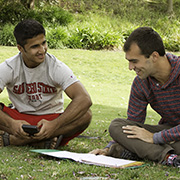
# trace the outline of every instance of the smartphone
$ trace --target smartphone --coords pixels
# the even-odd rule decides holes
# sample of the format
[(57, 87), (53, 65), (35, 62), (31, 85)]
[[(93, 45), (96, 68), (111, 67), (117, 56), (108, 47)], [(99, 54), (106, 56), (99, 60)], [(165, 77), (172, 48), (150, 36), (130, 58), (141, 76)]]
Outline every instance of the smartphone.
[(29, 125), (23, 124), (22, 126), (23, 130), (31, 136), (35, 136), (33, 135), (39, 132), (39, 128), (38, 127), (33, 125)]

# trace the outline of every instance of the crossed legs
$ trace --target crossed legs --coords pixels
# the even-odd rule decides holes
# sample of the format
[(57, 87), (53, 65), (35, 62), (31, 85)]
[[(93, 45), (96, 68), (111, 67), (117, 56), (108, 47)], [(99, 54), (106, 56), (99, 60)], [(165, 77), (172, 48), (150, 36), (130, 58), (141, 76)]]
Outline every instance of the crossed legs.
[(111, 123), (109, 129), (110, 134), (114, 141), (115, 141), (124, 147), (128, 150), (138, 155), (138, 157), (142, 158), (143, 159), (147, 159), (161, 163), (167, 154), (170, 152), (178, 154), (180, 154), (180, 151), (178, 147), (180, 147), (180, 143), (179, 141), (172, 144), (163, 144), (165, 145), (154, 144), (148, 143), (138, 139), (128, 139), (126, 134), (123, 133), (122, 126), (131, 125), (136, 125), (140, 127), (144, 128), (149, 131), (153, 133), (158, 132), (164, 129), (168, 129), (172, 127), (171, 126), (165, 125), (151, 125), (143, 124), (132, 121), (131, 121), (124, 119), (116, 118), (118, 119), (114, 119)]
[[(56, 132), (53, 132), (52, 138), (56, 143), (57, 139), (57, 136), (62, 135), (63, 135), (63, 139), (62, 140), (61, 145), (64, 145), (68, 143), (68, 141), (79, 135), (81, 133), (87, 128), (90, 123), (92, 115), (90, 110), (88, 110), (85, 114), (78, 119), (74, 120), (71, 124), (68, 124), (64, 126), (58, 130), (60, 132), (54, 131)], [(12, 132), (11, 131), (9, 128), (2, 125), (0, 125), (0, 130), (2, 130), (9, 133), (10, 134), (9, 139), (11, 145), (25, 145), (34, 143), (39, 142), (43, 142), (41, 141), (30, 139), (19, 138), (15, 136), (8, 132)], [(0, 105), (0, 110), (1, 112), (3, 108), (1, 104)], [(2, 112), (8, 116), (9, 116), (8, 113)], [(2, 132), (1, 131), (1, 136), (3, 136)], [(53, 120), (52, 118), (51, 120)]]

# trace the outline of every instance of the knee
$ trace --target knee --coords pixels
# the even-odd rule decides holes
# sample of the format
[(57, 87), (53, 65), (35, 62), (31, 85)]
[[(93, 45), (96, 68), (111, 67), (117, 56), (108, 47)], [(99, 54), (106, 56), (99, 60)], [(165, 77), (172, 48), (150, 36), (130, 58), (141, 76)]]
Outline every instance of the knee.
[(122, 130), (122, 126), (126, 125), (127, 124), (127, 120), (125, 119), (118, 118), (114, 119), (111, 123), (109, 127), (109, 132), (111, 136), (112, 137), (118, 133), (119, 134), (120, 134)]
[(115, 119), (111, 122), (111, 123), (109, 127), (109, 131), (113, 131), (115, 129), (123, 126), (125, 121), (127, 121), (125, 119), (117, 118)]

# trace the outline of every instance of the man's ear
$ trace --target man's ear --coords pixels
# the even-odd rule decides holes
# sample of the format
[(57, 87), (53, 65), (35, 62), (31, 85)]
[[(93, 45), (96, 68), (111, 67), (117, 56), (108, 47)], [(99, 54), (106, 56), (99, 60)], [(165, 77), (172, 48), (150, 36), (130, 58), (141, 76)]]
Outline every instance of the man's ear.
[(158, 60), (156, 59), (159, 59), (159, 55), (160, 56), (158, 52), (156, 51), (154, 51), (151, 55), (152, 58), (154, 62)]
[(18, 51), (19, 50), (22, 54), (22, 52), (24, 49), (21, 45), (17, 44)]

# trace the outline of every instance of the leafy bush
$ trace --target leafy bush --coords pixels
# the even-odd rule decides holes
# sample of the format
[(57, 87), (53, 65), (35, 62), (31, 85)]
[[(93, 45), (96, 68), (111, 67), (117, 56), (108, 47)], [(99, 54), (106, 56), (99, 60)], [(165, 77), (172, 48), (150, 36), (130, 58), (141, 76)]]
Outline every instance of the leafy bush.
[[(27, 10), (26, 11), (26, 16), (25, 14), (23, 18), (22, 19), (22, 20), (25, 19), (34, 19), (38, 21), (42, 24), (44, 23), (44, 18), (39, 12), (34, 10), (29, 9)], [(18, 20), (17, 24), (19, 22)]]
[(14, 46), (16, 45), (16, 41), (13, 34), (14, 26), (12, 25), (6, 24), (0, 31), (0, 38), (1, 42), (0, 40), (0, 45), (10, 46)]
[(169, 37), (165, 38), (167, 37), (163, 38), (165, 48), (168, 50), (175, 52), (176, 51), (180, 51), (180, 43), (179, 45), (180, 40), (180, 36), (176, 37), (174, 40), (174, 37)]
[(54, 28), (49, 28), (47, 31), (47, 36), (46, 36), (49, 48), (65, 48), (66, 45), (68, 40), (67, 39), (68, 36), (67, 31), (64, 27), (58, 26), (60, 27)]
[(41, 15), (43, 18), (45, 20), (43, 21), (52, 25), (62, 25), (64, 26), (70, 23), (71, 21), (72, 23), (73, 18), (72, 14), (67, 11), (66, 11), (61, 8), (57, 6), (45, 6), (41, 11)]
[(15, 2), (11, 2), (6, 4), (6, 3), (1, 7), (0, 8), (0, 22), (2, 25), (8, 23), (10, 23), (15, 24), (24, 19), (35, 19), (43, 24), (59, 25), (66, 25), (72, 21), (73, 19), (73, 15), (65, 10), (58, 6), (53, 6), (47, 5), (43, 7), (45, 8), (38, 9), (38, 8), (33, 10), (31, 9), (26, 9), (21, 3)]
[(105, 49), (112, 49), (116, 47), (117, 48), (120, 44), (120, 37), (117, 33), (109, 31), (103, 31), (102, 28), (100, 32), (96, 29), (92, 29), (89, 27), (86, 28), (75, 28), (77, 29), (73, 32), (72, 33), (69, 38), (69, 43), (68, 47), (71, 48), (75, 48), (92, 49), (96, 50)]
[[(34, 10), (25, 9), (18, 1), (10, 1), (0, 0), (0, 28), (1, 38), (0, 45), (14, 45), (14, 38), (11, 32), (10, 34), (11, 29), (8, 28), (3, 25), (9, 23), (14, 25), (23, 19), (30, 18), (36, 19), (43, 24), (47, 31), (47, 39), (50, 48), (70, 48), (93, 49), (97, 50), (102, 49), (111, 49), (116, 48), (123, 44), (132, 31), (139, 26), (149, 26), (155, 29), (161, 36), (163, 38), (166, 49), (173, 51), (180, 51), (180, 32), (179, 28), (180, 24), (180, 12), (179, 8), (180, 4), (179, 0), (173, 0), (175, 13), (170, 16), (166, 13), (166, 0), (147, 1), (141, 0), (99, 0), (61, 0), (60, 4), (56, 4), (53, 0), (53, 4), (37, 1), (37, 3)], [(75, 13), (73, 15), (64, 9), (66, 9)], [(58, 6), (62, 5), (63, 9)]]
[(20, 3), (13, 2), (15, 3), (11, 3), (1, 6), (0, 9), (0, 22), (1, 24), (10, 23), (14, 24), (22, 19), (22, 17), (24, 17), (26, 9), (25, 10), (24, 6)]
[(14, 2), (10, 2), (12, 3), (4, 4), (0, 9), (0, 22), (2, 25), (7, 23), (16, 24), (21, 21), (21, 20), (30, 18), (35, 19), (40, 22), (43, 23), (43, 16), (41, 15), (36, 11), (30, 9), (26, 9), (21, 3)]

